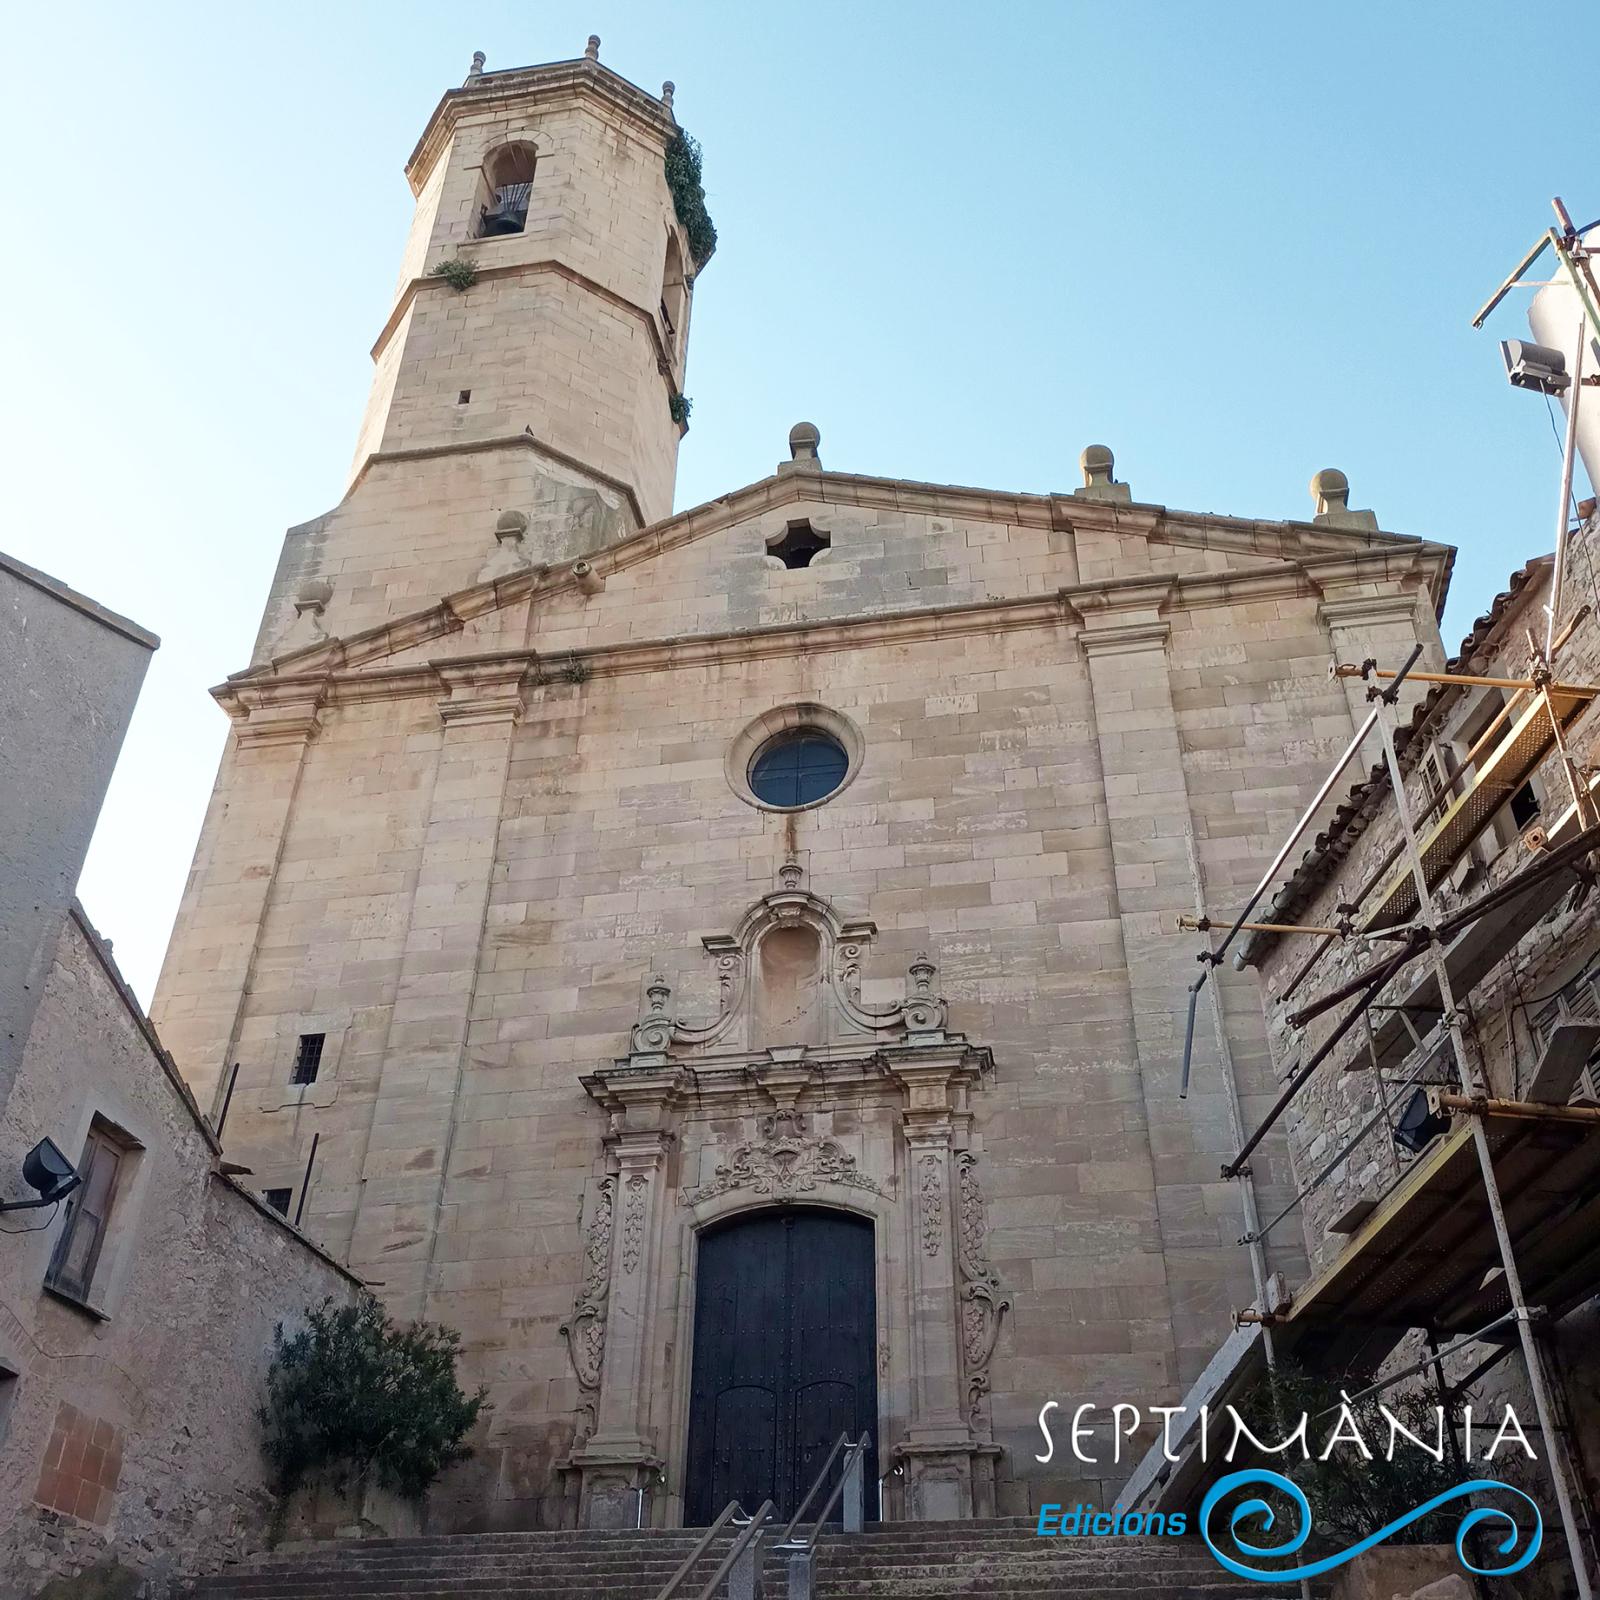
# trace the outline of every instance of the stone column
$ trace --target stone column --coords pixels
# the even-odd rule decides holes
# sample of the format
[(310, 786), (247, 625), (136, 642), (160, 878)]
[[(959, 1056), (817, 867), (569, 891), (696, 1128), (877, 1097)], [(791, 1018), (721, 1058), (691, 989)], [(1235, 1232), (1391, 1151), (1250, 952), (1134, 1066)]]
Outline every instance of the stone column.
[(234, 725), (151, 1012), (163, 1040), (203, 1106), (213, 1103), (229, 1072), (294, 803), (310, 744), (317, 731), (322, 685), (265, 685), (231, 692), (224, 700)]
[(384, 1281), (386, 1301), (402, 1315), (424, 1314), (465, 1058), (467, 1029), (475, 993), (509, 760), (523, 705), (524, 664), (495, 662), (440, 669), (446, 693), (439, 703), (443, 732), (417, 879), (365, 1156), (349, 1258), (354, 1271)]

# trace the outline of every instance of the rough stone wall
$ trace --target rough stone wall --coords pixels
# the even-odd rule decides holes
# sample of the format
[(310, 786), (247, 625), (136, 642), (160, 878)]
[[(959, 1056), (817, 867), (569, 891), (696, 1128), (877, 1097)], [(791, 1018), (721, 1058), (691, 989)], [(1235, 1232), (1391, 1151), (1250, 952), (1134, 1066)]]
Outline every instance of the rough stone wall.
[[(1480, 1056), (1492, 1093), (1514, 1098), (1525, 1089), (1539, 1050), (1522, 1005), (1576, 973), (1600, 936), (1592, 895), (1573, 909), (1565, 896), (1552, 895), (1548, 911), (1499, 965), (1471, 991)], [(1329, 1038), (1345, 1008), (1338, 1007), (1300, 1030), (1289, 1026), (1288, 1016), (1372, 964), (1384, 946), (1370, 950), (1354, 940), (1332, 947), (1291, 996), (1285, 992), (1316, 941), (1303, 935), (1276, 941), (1261, 964), (1269, 1035), (1280, 1078)], [(1287, 1122), (1297, 1167), (1303, 1182), (1379, 1108), (1372, 1073), (1358, 1069), (1368, 1060), (1365, 1029), (1352, 1030), (1299, 1097)], [(1412, 1159), (1394, 1151), (1387, 1127), (1381, 1122), (1319, 1192), (1307, 1200), (1302, 1227), (1314, 1267), (1338, 1253), (1346, 1237), (1326, 1233), (1327, 1223), (1389, 1184)], [(1367, 881), (1402, 837), (1393, 804), (1386, 799), (1351, 846), (1336, 874), (1297, 915), (1303, 922), (1326, 926), (1338, 920), (1338, 905)], [(1542, 623), (1543, 579), (1518, 598), (1471, 660), (1471, 671), (1515, 677), (1526, 674), (1525, 630)], [(1436, 905), (1446, 914), (1499, 885), (1530, 860), (1528, 850), (1507, 824), (1508, 844), (1484, 848), (1470, 877), (1448, 878), (1435, 890)], [(1439, 701), (1419, 746), (1402, 750), (1414, 819), (1431, 783), (1416, 759), (1463, 701), (1453, 689)], [(1572, 682), (1593, 682), (1600, 669), (1600, 628), (1592, 618), (1582, 624), (1562, 654), (1560, 676)], [(1534, 776), (1544, 803), (1539, 820), (1547, 825), (1571, 804), (1567, 780), (1552, 750)], [(1591, 710), (1572, 724), (1568, 742), (1580, 766), (1593, 761), (1600, 746), (1600, 724)], [(1414, 963), (1407, 978), (1378, 997), (1380, 1005), (1394, 1001), (1421, 966)]]
[(0, 1356), (17, 1374), (0, 1445), (0, 1593), (31, 1597), (49, 1580), (112, 1561), (140, 1575), (158, 1596), (177, 1578), (207, 1571), (262, 1548), (271, 1507), (253, 1412), (261, 1397), (276, 1323), (292, 1324), (307, 1305), (354, 1292), (350, 1277), (214, 1168), (213, 1148), (87, 929), (75, 913), (66, 922), (23, 1065), (3, 1118), (3, 1148), (18, 1151), (49, 1135), (76, 1160), (93, 1117), (100, 1116), (139, 1142), (124, 1171), (86, 1307), (41, 1289), (63, 1220), (51, 1218), (37, 1232), (10, 1240), (0, 1275)]
[[(863, 995), (892, 999), (915, 952), (932, 953), (954, 1027), (995, 1056), (994, 1076), (971, 1094), (971, 1152), (980, 1159), (990, 1261), (1013, 1305), (1002, 1327), (980, 1422), (1000, 1446), (998, 1505), (1100, 1493), (1121, 1471), (1079, 1481), (1035, 1467), (1035, 1415), (1045, 1397), (1171, 1402), (1211, 1355), (1234, 1309), (1253, 1299), (1236, 1189), (1216, 1176), (1239, 1136), (1226, 1089), (1224, 1044), (1251, 1124), (1273, 1093), (1268, 1052), (1251, 980), (1223, 974), (1221, 1040), (1203, 1013), (1193, 1098), (1175, 1099), (1194, 944), (1174, 923), (1201, 898), (1215, 911), (1234, 905), (1352, 727), (1344, 690), (1330, 682), (1326, 594), (1356, 580), (1389, 594), (1401, 617), (1432, 619), (1416, 545), (1370, 554), (1367, 540), (1075, 502), (979, 496), (824, 476), (774, 509), (607, 570), (601, 594), (558, 588), (483, 624), (398, 654), (409, 688), (351, 687), (231, 754), (159, 991), (163, 1030), (182, 1039), (184, 1010), (220, 993), (219, 955), (243, 978), (188, 1071), (208, 1079), (229, 1038), (242, 1065), (228, 1140), (264, 1185), (296, 1184), (313, 1130), (323, 1133), (306, 1223), (407, 1312), (421, 1308), (467, 1334), (469, 1375), (489, 1384), (495, 1410), (481, 1454), (440, 1497), (450, 1525), (530, 1525), (573, 1515), (560, 1464), (578, 1436), (586, 1403), (558, 1329), (573, 1316), (608, 1124), (577, 1081), (626, 1053), (648, 972), (663, 971), (690, 1015), (716, 1014), (716, 989), (700, 937), (732, 929), (793, 858), (818, 897), (878, 927), (862, 965)], [(860, 730), (864, 755), (852, 783), (828, 805), (792, 815), (756, 809), (729, 784), (729, 750), (757, 719), (794, 702), (819, 703)], [(657, 1306), (638, 1401), (677, 1495), (689, 1256), (676, 1200), (651, 1213)], [(894, 1114), (814, 1086), (799, 1101), (816, 1135), (836, 1136), (886, 1193), (910, 1194)], [(754, 1128), (746, 1108), (704, 1125), (688, 1113), (663, 1159), (667, 1189), (691, 1188)], [(795, 572), (765, 555), (766, 536), (802, 513), (833, 535), (830, 555)], [(328, 1032), (328, 1075), (303, 1093), (285, 1087), (300, 1032)], [(891, 1270), (882, 1307), (891, 1366), (919, 1312)], [(1264, 1209), (1287, 1199), (1287, 1164), (1272, 1147), (1255, 1164)], [(886, 1380), (884, 1449), (912, 1404)], [(1299, 1241), (1286, 1239), (1270, 1265), (1297, 1276)], [(906, 1227), (907, 1202), (883, 1201), (882, 1227)]]

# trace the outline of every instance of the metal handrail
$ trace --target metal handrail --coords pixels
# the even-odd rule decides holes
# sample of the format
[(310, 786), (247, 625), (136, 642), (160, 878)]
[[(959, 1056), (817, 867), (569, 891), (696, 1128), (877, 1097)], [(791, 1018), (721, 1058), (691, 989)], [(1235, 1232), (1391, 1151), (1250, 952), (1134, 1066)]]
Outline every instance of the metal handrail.
[[(836, 1484), (815, 1522), (811, 1524), (811, 1536), (805, 1542), (806, 1549), (814, 1550), (830, 1515), (834, 1514), (834, 1508), (838, 1503), (838, 1495), (845, 1493), (845, 1475), (841, 1471)], [(845, 1450), (845, 1473), (850, 1469), (850, 1451)]]
[(657, 1595), (655, 1600), (671, 1600), (681, 1582), (702, 1557), (713, 1540), (736, 1514), (743, 1515), (742, 1508), (737, 1500), (731, 1500), (710, 1527), (706, 1529), (695, 1546)]
[(793, 1534), (822, 1485), (830, 1468), (843, 1448), (845, 1452), (844, 1465), (837, 1485), (825, 1505), (810, 1535), (799, 1548), (812, 1549), (822, 1528), (842, 1493), (851, 1455), (855, 1453), (863, 1454), (870, 1443), (870, 1434), (865, 1430), (858, 1441), (851, 1441), (847, 1432), (842, 1432), (813, 1480), (811, 1486), (776, 1544), (775, 1548), (790, 1547)]
[[(773, 1504), (769, 1498), (760, 1508), (744, 1527), (727, 1554), (699, 1595), (698, 1600), (711, 1600), (717, 1588), (743, 1554), (752, 1540), (759, 1540), (759, 1534), (773, 1512)], [(752, 1551), (752, 1558), (759, 1552)]]

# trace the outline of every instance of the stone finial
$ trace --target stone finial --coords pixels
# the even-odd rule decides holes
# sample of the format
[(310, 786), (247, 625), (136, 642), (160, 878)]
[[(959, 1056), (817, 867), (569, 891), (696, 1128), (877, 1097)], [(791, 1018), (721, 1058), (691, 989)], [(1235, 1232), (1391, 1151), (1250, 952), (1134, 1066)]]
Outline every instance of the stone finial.
[(325, 642), (328, 636), (320, 620), (332, 597), (332, 584), (325, 579), (312, 579), (302, 584), (293, 599), (295, 618), (279, 638), (274, 648), (274, 654), (281, 655), (309, 648)]
[(1309, 487), (1317, 515), (1348, 511), (1349, 481), (1345, 473), (1335, 467), (1319, 471), (1312, 477)]
[(669, 79), (663, 83), (660, 97), (664, 108), (670, 112), (673, 108), (675, 89), (675, 84)]
[(486, 62), (486, 54), (482, 51), (473, 52), (471, 67), (468, 76), (469, 82), (482, 76)]
[(648, 1016), (662, 1016), (666, 1014), (667, 1003), (670, 999), (672, 990), (663, 974), (653, 973), (648, 977), (645, 990)]
[(821, 470), (819, 451), (820, 441), (820, 431), (813, 423), (799, 422), (789, 431), (789, 442), (791, 461), (780, 463), (779, 472), (806, 470), (813, 471)]
[(525, 513), (514, 509), (501, 512), (494, 527), (495, 547), (476, 576), (479, 583), (495, 581), (527, 570), (531, 566), (522, 546), (529, 526), (529, 519)]
[(1078, 497), (1123, 502), (1131, 502), (1131, 490), (1128, 485), (1117, 482), (1114, 477), (1114, 454), (1108, 446), (1094, 444), (1085, 448), (1080, 454), (1080, 465), (1083, 475), (1083, 487), (1074, 492)]
[(1318, 471), (1310, 481), (1309, 490), (1314, 503), (1313, 523), (1355, 529), (1378, 529), (1378, 521), (1371, 510), (1352, 510), (1349, 506), (1350, 485), (1346, 473), (1334, 467)]
[(297, 615), (313, 613), (320, 617), (331, 600), (333, 591), (330, 581), (316, 578), (303, 584), (295, 597), (294, 604)]
[(598, 61), (601, 41), (599, 35), (589, 35), (585, 51), (585, 59)]

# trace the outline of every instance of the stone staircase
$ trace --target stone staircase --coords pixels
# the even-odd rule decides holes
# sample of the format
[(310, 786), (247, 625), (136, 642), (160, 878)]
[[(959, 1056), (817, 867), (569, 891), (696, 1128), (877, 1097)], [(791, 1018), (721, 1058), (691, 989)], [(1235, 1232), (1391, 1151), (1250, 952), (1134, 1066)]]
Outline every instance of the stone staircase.
[[(1270, 1586), (1231, 1577), (1196, 1540), (1040, 1538), (1027, 1518), (956, 1523), (875, 1524), (860, 1535), (825, 1534), (818, 1547), (815, 1600), (937, 1600), (965, 1596), (1028, 1600), (1067, 1595), (1073, 1600), (1299, 1600), (1296, 1585)], [(327, 1545), (269, 1557), (200, 1581), (194, 1591), (199, 1600), (651, 1600), (698, 1540), (697, 1530), (477, 1534)], [(730, 1543), (721, 1539), (680, 1588), (677, 1600), (694, 1600)], [(786, 1558), (768, 1554), (761, 1586), (766, 1600), (786, 1600)]]

